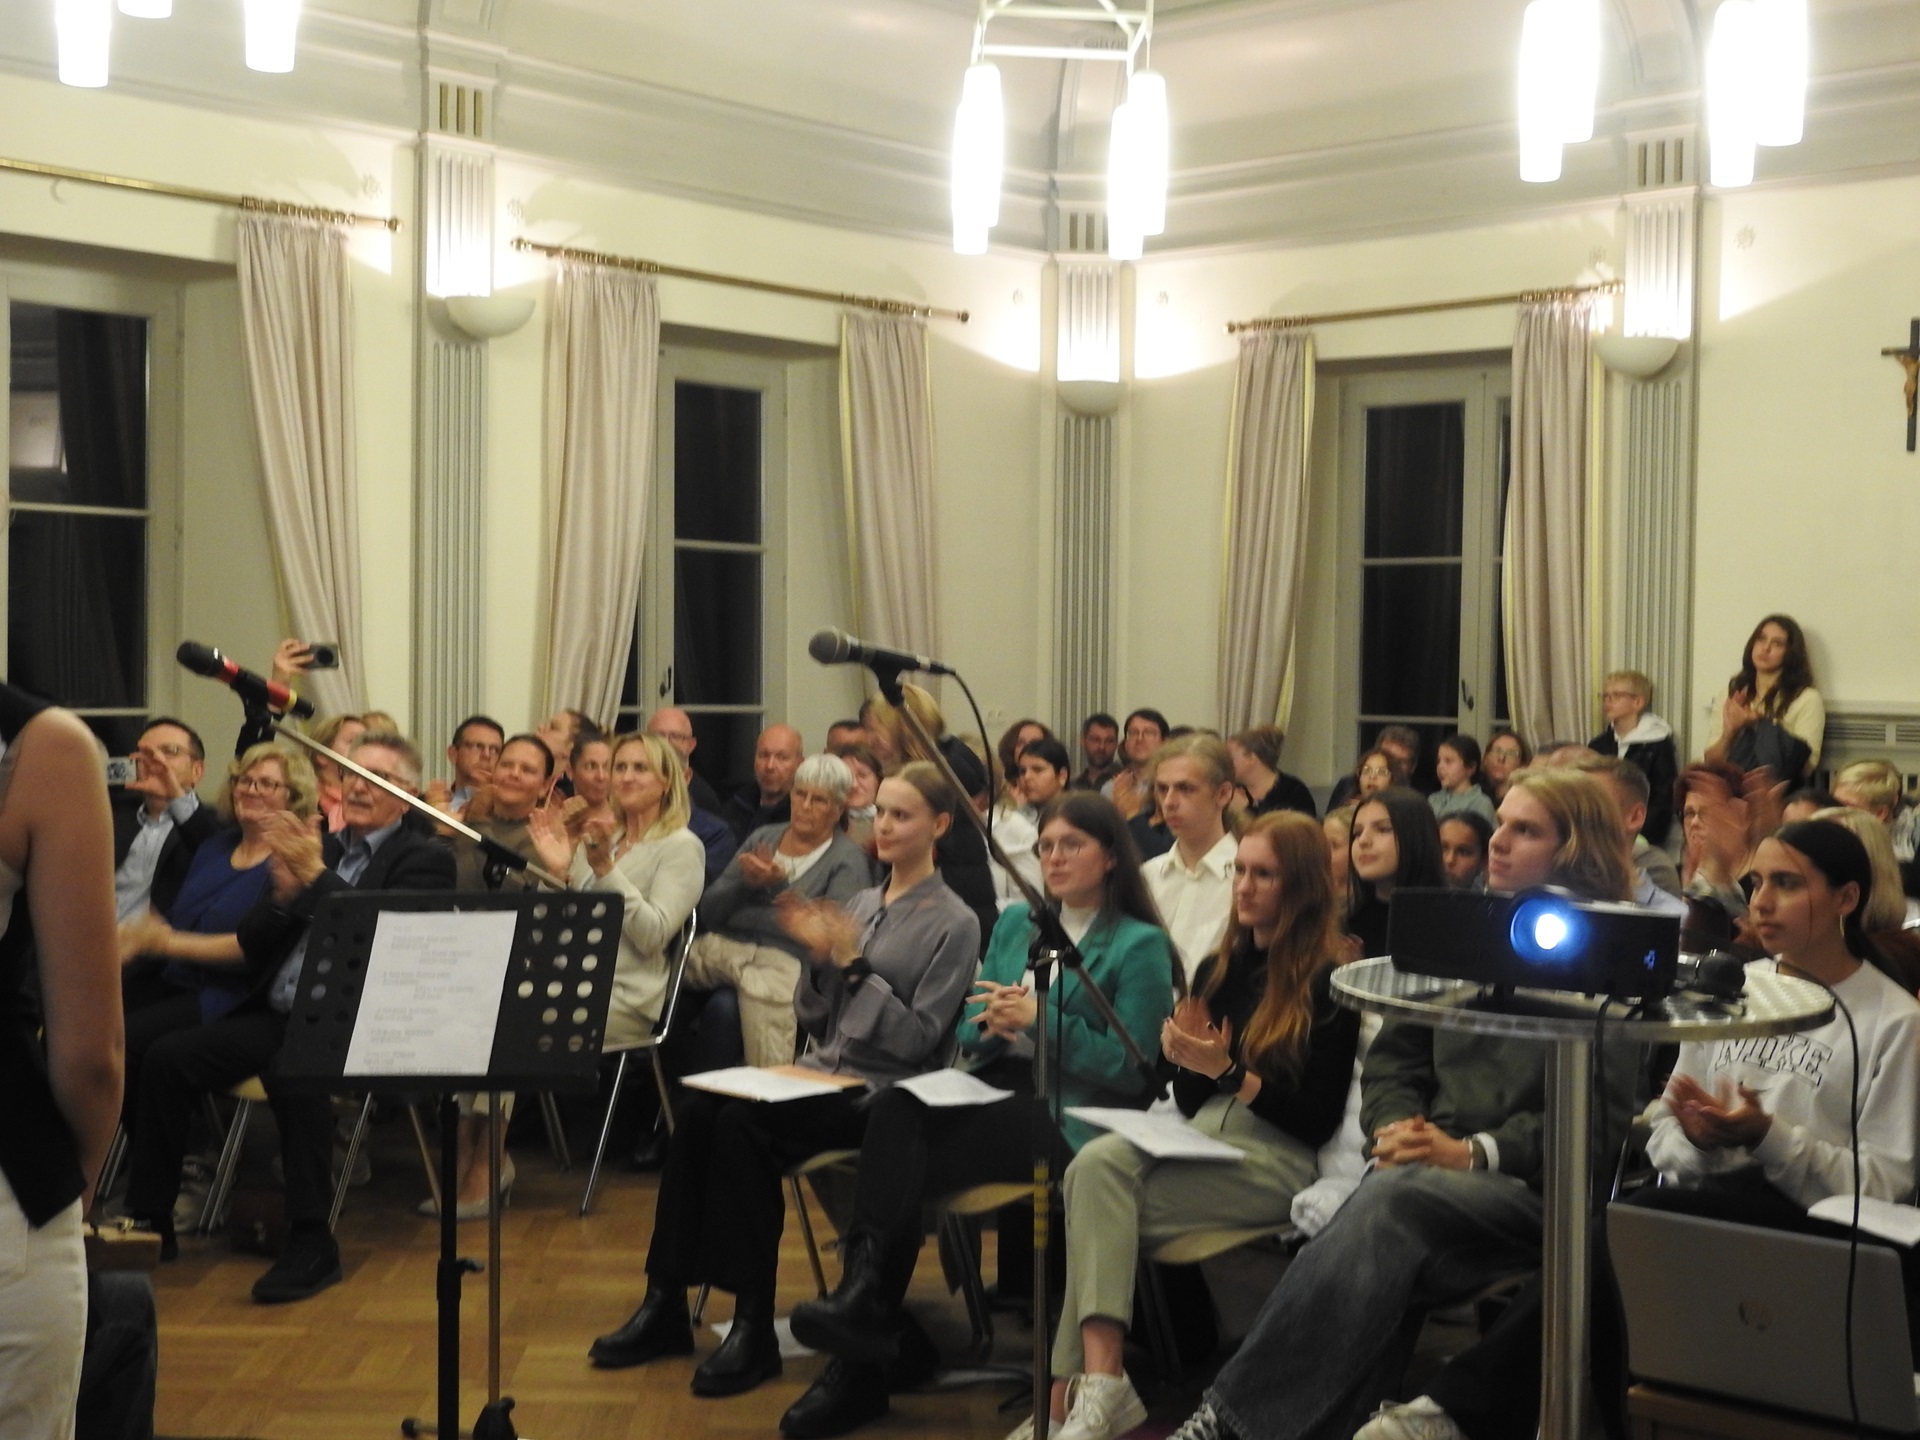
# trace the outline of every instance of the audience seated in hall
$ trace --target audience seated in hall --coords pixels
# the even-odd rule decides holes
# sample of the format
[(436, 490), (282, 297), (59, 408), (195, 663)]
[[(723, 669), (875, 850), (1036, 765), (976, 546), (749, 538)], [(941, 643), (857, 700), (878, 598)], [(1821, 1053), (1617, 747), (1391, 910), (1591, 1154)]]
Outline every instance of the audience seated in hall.
[(117, 918), (120, 923), (138, 920), (152, 907), (165, 913), (182, 886), (195, 849), (221, 825), (219, 817), (201, 804), (196, 789), (204, 774), (205, 752), (200, 736), (184, 723), (165, 716), (151, 720), (138, 738), (133, 754), (137, 774), (114, 798), (112, 810), (115, 872), (114, 883)]
[(1481, 775), (1496, 806), (1503, 799), (1512, 776), (1533, 762), (1533, 752), (1523, 737), (1510, 726), (1498, 726), (1490, 733), (1482, 754)]
[[(952, 1108), (930, 1108), (896, 1085), (874, 1099), (863, 1141), (851, 1222), (843, 1235), (844, 1277), (831, 1298), (798, 1306), (792, 1320), (796, 1338), (836, 1357), (782, 1421), (782, 1432), (796, 1440), (838, 1434), (887, 1412), (889, 1366), (898, 1358), (903, 1321), (900, 1305), (921, 1247), (923, 1202), (976, 1185), (1029, 1178), (1034, 1154), (1033, 1107), (1023, 1102)], [(1046, 891), (1060, 906), (1062, 923), (1086, 961), (1085, 979), (1102, 990), (1130, 1035), (1149, 1046), (1172, 1011), (1177, 962), (1127, 845), (1118, 811), (1102, 796), (1070, 791), (1044, 804), (1040, 830)], [(1044, 1024), (1057, 1036), (1061, 1104), (1142, 1107), (1153, 1091), (1101, 1018), (1076, 975), (1058, 974), (1048, 992), (1051, 1020), (1038, 1014), (1028, 954), (1037, 933), (1024, 901), (1002, 913), (958, 1032), (963, 1065), (988, 1083), (1026, 1097), (1033, 1093), (1033, 1033)], [(1047, 1141), (1060, 1165), (1095, 1132), (1071, 1114)]]
[[(733, 1320), (725, 1341), (692, 1372), (692, 1392), (710, 1398), (742, 1393), (781, 1373), (783, 1364), (773, 1319), (776, 1274), (785, 1203), (780, 1179), (785, 1168), (824, 1149), (860, 1146), (871, 1110), (871, 1094), (939, 1065), (981, 949), (974, 914), (944, 882), (934, 863), (935, 842), (967, 801), (929, 764), (916, 761), (882, 783), (876, 832), (881, 861), (891, 868), (886, 885), (861, 891), (846, 907), (824, 900), (789, 902), (782, 919), (807, 954), (806, 973), (794, 996), (795, 1015), (815, 1045), (798, 1064), (827, 1074), (857, 1077), (871, 1093), (844, 1090), (776, 1105), (706, 1093), (695, 1094), (678, 1116), (659, 1190), (643, 1301), (625, 1325), (595, 1341), (589, 1355), (598, 1366), (616, 1368), (692, 1352), (695, 1345), (686, 1294), (689, 1285), (709, 1284), (734, 1295)], [(845, 774), (840, 762), (823, 756), (824, 765)]]
[(569, 765), (574, 746), (585, 735), (605, 734), (599, 724), (579, 709), (562, 709), (556, 711), (534, 728), (533, 733), (553, 756), (552, 788), (563, 797), (572, 796), (573, 789)]
[[(1387, 1024), (1369, 1052), (1364, 1072), (1363, 1129), (1371, 1135), (1375, 1169), (1288, 1268), (1243, 1344), (1209, 1388), (1200, 1411), (1178, 1432), (1179, 1440), (1349, 1440), (1380, 1401), (1394, 1393), (1415, 1337), (1410, 1312), (1457, 1303), (1499, 1276), (1539, 1264), (1546, 1050), (1535, 1043), (1403, 1023)], [(1590, 899), (1625, 900), (1632, 883), (1621, 817), (1610, 789), (1594, 777), (1559, 770), (1517, 776), (1502, 807), (1489, 865), (1489, 887), (1505, 892), (1552, 882)], [(1606, 1068), (1610, 1094), (1596, 1098), (1611, 1134), (1623, 1133), (1633, 1085), (1634, 1048), (1610, 1045)]]
[(842, 822), (842, 831), (872, 858), (873, 851), (872, 833), (878, 788), (883, 775), (879, 759), (865, 741), (849, 742), (830, 748), (829, 752), (845, 762), (852, 778)]
[[(280, 1049), (304, 955), (307, 928), (321, 899), (345, 888), (451, 890), (455, 876), (454, 860), (443, 845), (400, 824), (406, 803), (350, 772), (341, 786), (345, 827), (321, 840), (308, 823), (288, 811), (276, 814), (262, 829), (271, 851), (271, 890), (245, 915), (236, 932), (253, 984), (242, 1001), (216, 1020), (165, 1036), (150, 1047), (142, 1068), (125, 1206), (128, 1215), (163, 1236), (163, 1254), (172, 1249), (172, 1215), (192, 1124), (205, 1094), (221, 1092), (254, 1075), (263, 1075), (280, 1132), (289, 1231), (284, 1253), (254, 1287), (254, 1298), (263, 1303), (304, 1299), (340, 1279), (339, 1253), (329, 1229), (333, 1114), (325, 1097), (284, 1095), (274, 1084), (271, 1066)], [(420, 759), (410, 742), (395, 734), (371, 731), (354, 741), (348, 757), (406, 790), (419, 793)]]
[(1825, 703), (1815, 686), (1807, 644), (1800, 626), (1790, 616), (1775, 614), (1762, 618), (1750, 637), (1739, 669), (1728, 683), (1728, 694), (1721, 711), (1721, 734), (1706, 747), (1703, 757), (1708, 762), (1726, 762), (1743, 772), (1759, 768), (1772, 769), (1776, 782), (1794, 785), (1817, 770), (1822, 753), (1825, 724)]
[(1147, 1418), (1145, 1408), (1123, 1368), (1123, 1341), (1132, 1313), (1140, 1250), (1198, 1228), (1275, 1226), (1289, 1223), (1293, 1198), (1316, 1178), (1316, 1151), (1339, 1131), (1351, 1084), (1360, 1017), (1334, 1002), (1329, 982), (1340, 951), (1325, 838), (1312, 818), (1282, 811), (1256, 818), (1236, 845), (1232, 865), (1232, 917), (1216, 952), (1201, 964), (1191, 993), (1158, 1032), (1165, 1069), (1170, 1069), (1176, 1107), (1198, 1129), (1237, 1148), (1245, 1158), (1229, 1167), (1202, 1161), (1154, 1160), (1125, 1139), (1111, 1134), (1086, 1141), (1065, 1176), (1067, 1272), (1063, 1305), (1052, 1354), (1052, 1414), (1063, 1440), (1115, 1440)]
[[(1819, 820), (1788, 825), (1756, 847), (1751, 913), (1765, 947), (1776, 956), (1749, 968), (1784, 968), (1830, 986), (1844, 1012), (1795, 1037), (1793, 1065), (1777, 1063), (1778, 1042), (1766, 1038), (1684, 1043), (1655, 1115), (1647, 1152), (1664, 1184), (1635, 1192), (1630, 1202), (1714, 1219), (1845, 1238), (1849, 1230), (1808, 1218), (1806, 1208), (1829, 1196), (1853, 1194), (1905, 1202), (1915, 1186), (1916, 1096), (1920, 1096), (1920, 1003), (1881, 971), (1862, 915), (1877, 882), (1865, 848), (1842, 827)], [(1412, 1403), (1384, 1409), (1355, 1440), (1530, 1440), (1539, 1416), (1541, 1294), (1536, 1282), (1520, 1293), (1479, 1344), (1453, 1359)], [(1603, 1259), (1594, 1268), (1601, 1294), (1594, 1310), (1595, 1397), (1615, 1434), (1624, 1434), (1624, 1383), (1609, 1269)], [(1901, 1252), (1912, 1311), (1918, 1268), (1910, 1252)]]
[(241, 1003), (260, 981), (236, 933), (244, 917), (270, 892), (273, 829), (285, 815), (310, 824), (315, 817), (317, 781), (304, 755), (283, 742), (257, 743), (231, 763), (216, 804), (206, 812), (224, 822), (194, 853), (183, 882), (164, 912), (156, 908), (120, 925), (121, 990), (125, 1019), (125, 1091), (121, 1121), (132, 1136), (138, 1123), (143, 1069), (149, 1049), (162, 1038), (221, 1017)]
[(1645, 675), (1628, 669), (1608, 674), (1601, 690), (1602, 715), (1607, 726), (1588, 743), (1600, 755), (1617, 755), (1634, 763), (1646, 777), (1650, 796), (1641, 833), (1651, 845), (1666, 846), (1673, 819), (1673, 784), (1679, 770), (1672, 730), (1667, 721), (1651, 712), (1652, 684)]
[(1904, 894), (1920, 896), (1920, 866), (1916, 866), (1916, 843), (1920, 841), (1920, 808), (1906, 795), (1904, 779), (1898, 767), (1888, 760), (1864, 760), (1844, 766), (1833, 778), (1832, 797), (1838, 803), (1870, 812), (1887, 825), (1894, 855), (1902, 869)]
[(1442, 740), (1436, 748), (1435, 763), (1439, 788), (1427, 798), (1438, 820), (1459, 813), (1475, 813), (1492, 825), (1497, 819), (1494, 804), (1480, 780), (1480, 748), (1471, 736), (1456, 733)]
[(1495, 827), (1476, 811), (1455, 812), (1440, 820), (1437, 828), (1446, 883), (1452, 889), (1483, 890), (1488, 847)]
[(785, 929), (781, 916), (786, 897), (843, 904), (873, 883), (873, 870), (865, 853), (839, 829), (852, 775), (844, 761), (832, 756), (812, 756), (798, 766), (791, 786), (792, 819), (751, 832), (737, 854), (700, 900), (700, 930), (688, 958), (684, 984), (696, 990), (731, 989), (735, 994), (747, 1064), (774, 1065), (792, 1062), (796, 1049), (795, 991), (806, 966), (806, 948)]
[(1081, 728), (1080, 742), (1085, 767), (1072, 783), (1072, 788), (1099, 791), (1120, 772), (1122, 763), (1118, 757), (1120, 728), (1114, 717), (1103, 712), (1096, 712), (1085, 719)]
[(1227, 826), (1227, 812), (1233, 793), (1232, 761), (1224, 743), (1214, 736), (1195, 734), (1167, 742), (1151, 756), (1152, 796), (1174, 842), (1172, 848), (1142, 865), (1147, 886), (1174, 942), (1189, 987), (1202, 961), (1217, 951), (1230, 917), (1236, 843)]
[(786, 823), (790, 817), (789, 794), (795, 773), (805, 754), (801, 732), (788, 725), (774, 724), (763, 730), (757, 740), (753, 763), (754, 780), (727, 798), (722, 814), (741, 841), (766, 826)]
[(1101, 785), (1100, 792), (1112, 799), (1124, 817), (1130, 819), (1151, 803), (1151, 785), (1147, 775), (1147, 768), (1156, 749), (1169, 737), (1169, 725), (1164, 715), (1154, 709), (1137, 709), (1127, 716), (1123, 729), (1122, 757), (1125, 765)]
[[(1337, 782), (1329, 800), (1329, 808), (1339, 807), (1389, 784), (1411, 787), (1423, 747), (1418, 732), (1405, 725), (1386, 725), (1378, 732), (1372, 748), (1362, 754), (1356, 764), (1354, 772)], [(1384, 762), (1385, 774), (1366, 774), (1376, 757)]]

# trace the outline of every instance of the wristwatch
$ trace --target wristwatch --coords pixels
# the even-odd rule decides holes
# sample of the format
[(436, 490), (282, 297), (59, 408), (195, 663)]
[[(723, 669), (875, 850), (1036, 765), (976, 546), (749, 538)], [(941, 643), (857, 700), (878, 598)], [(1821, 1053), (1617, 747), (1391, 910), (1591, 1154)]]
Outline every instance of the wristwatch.
[(1238, 1062), (1233, 1062), (1215, 1081), (1219, 1093), (1229, 1095), (1237, 1093), (1243, 1084), (1247, 1073), (1245, 1066)]
[(1469, 1169), (1474, 1170), (1486, 1170), (1488, 1166), (1488, 1158), (1484, 1143), (1476, 1134), (1468, 1138), (1470, 1154)]

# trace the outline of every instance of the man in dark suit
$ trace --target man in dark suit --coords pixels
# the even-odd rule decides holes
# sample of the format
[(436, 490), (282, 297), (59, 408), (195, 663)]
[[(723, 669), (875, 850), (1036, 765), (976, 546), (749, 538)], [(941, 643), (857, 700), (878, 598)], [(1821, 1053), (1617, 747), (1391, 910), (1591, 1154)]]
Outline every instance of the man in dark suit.
[(198, 845), (221, 824), (213, 808), (201, 805), (195, 789), (204, 774), (205, 751), (200, 737), (187, 724), (169, 717), (155, 717), (142, 732), (134, 751), (137, 775), (113, 801), (116, 910), (122, 924), (143, 917), (150, 907), (166, 914), (178, 894)]
[[(326, 1097), (285, 1095), (276, 1090), (270, 1069), (281, 1047), (305, 951), (306, 932), (322, 899), (341, 890), (452, 890), (456, 874), (452, 853), (436, 840), (404, 826), (406, 803), (351, 772), (342, 785), (346, 829), (321, 839), (310, 826), (288, 813), (269, 832), (272, 893), (243, 918), (238, 929), (240, 945), (257, 979), (253, 992), (233, 1011), (216, 1021), (167, 1037), (150, 1048), (142, 1071), (126, 1208), (130, 1216), (163, 1235), (163, 1255), (172, 1252), (171, 1216), (192, 1120), (201, 1096), (263, 1073), (280, 1131), (289, 1233), (283, 1254), (253, 1288), (256, 1301), (274, 1303), (307, 1298), (341, 1278), (338, 1248), (329, 1228), (333, 1118)], [(416, 747), (399, 735), (373, 731), (357, 739), (349, 753), (361, 766), (417, 794), (422, 766)]]

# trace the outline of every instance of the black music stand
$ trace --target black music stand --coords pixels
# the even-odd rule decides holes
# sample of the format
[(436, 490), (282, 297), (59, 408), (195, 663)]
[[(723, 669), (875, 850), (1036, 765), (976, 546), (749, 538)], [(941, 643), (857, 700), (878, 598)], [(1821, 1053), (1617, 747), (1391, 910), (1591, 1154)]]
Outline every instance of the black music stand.
[[(592, 891), (549, 893), (348, 892), (328, 896), (315, 916), (274, 1082), (283, 1091), (331, 1093), (344, 1088), (375, 1094), (441, 1093), (441, 1242), (436, 1284), (438, 1319), (437, 1426), (426, 1426), (410, 1417), (401, 1426), (405, 1433), (459, 1437), (459, 1305), (463, 1275), (479, 1266), (457, 1254), (456, 1090), (493, 1093), (491, 1137), (495, 1189), (489, 1218), (489, 1398), (471, 1432), (476, 1440), (517, 1440), (510, 1414), (514, 1401), (499, 1394), (500, 1236), (500, 1093), (520, 1089), (589, 1093), (595, 1088), (621, 933), (623, 902), (619, 895)], [(399, 1064), (376, 1073), (347, 1070), (383, 916), (458, 915), (510, 911), (516, 916), (494, 1023), (491, 1052), (483, 1066), (454, 1073)], [(433, 1003), (429, 988), (414, 996), (413, 1021)], [(405, 1025), (406, 1015), (397, 1011), (365, 1017)]]

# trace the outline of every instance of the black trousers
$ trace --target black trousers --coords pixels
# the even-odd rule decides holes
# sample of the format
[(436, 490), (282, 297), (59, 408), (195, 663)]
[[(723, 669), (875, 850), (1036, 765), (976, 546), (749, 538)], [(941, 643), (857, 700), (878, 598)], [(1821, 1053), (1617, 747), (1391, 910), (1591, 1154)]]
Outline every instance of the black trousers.
[(646, 1267), (650, 1281), (663, 1286), (707, 1284), (745, 1299), (771, 1305), (777, 1276), (779, 1243), (785, 1219), (784, 1170), (824, 1150), (860, 1147), (867, 1126), (866, 1098), (838, 1094), (770, 1104), (696, 1092), (678, 1114), (657, 1198), (655, 1224)]
[(196, 1111), (202, 1096), (227, 1089), (257, 1074), (264, 1078), (281, 1138), (288, 1225), (325, 1228), (331, 1210), (332, 1111), (325, 1096), (285, 1096), (276, 1091), (271, 1070), (285, 1035), (286, 1017), (264, 1007), (248, 1007), (207, 1023), (169, 1034), (150, 1044), (143, 1064), (130, 1152), (130, 1175), (125, 1208), (135, 1218), (158, 1220), (170, 1217), (180, 1189), (182, 1168)]
[[(1478, 1343), (1454, 1357), (1428, 1385), (1426, 1392), (1472, 1440), (1531, 1440), (1538, 1428), (1541, 1375), (1542, 1289), (1538, 1276), (1531, 1278)], [(1699, 1187), (1660, 1187), (1638, 1190), (1627, 1203), (1702, 1218), (1841, 1239), (1850, 1236), (1848, 1228), (1810, 1219), (1804, 1210), (1757, 1176), (1736, 1177)], [(1589, 1333), (1595, 1399), (1611, 1434), (1625, 1434), (1624, 1399), (1628, 1376), (1624, 1318), (1602, 1225), (1595, 1226)], [(1900, 1256), (1910, 1315), (1920, 1315), (1920, 1262), (1912, 1251), (1892, 1245)], [(1862, 1244), (1885, 1244), (1863, 1236)]]
[(155, 1042), (169, 1035), (203, 1024), (198, 993), (174, 986), (161, 977), (164, 962), (140, 959), (122, 971), (122, 996), (125, 1021), (125, 1077), (121, 1121), (131, 1136), (136, 1126), (139, 1079), (147, 1053)]
[[(928, 1201), (980, 1184), (1023, 1181), (1032, 1178), (1035, 1117), (1031, 1096), (1025, 1094), (984, 1106), (929, 1107), (896, 1086), (881, 1093), (870, 1106), (850, 1229), (866, 1227), (882, 1238), (892, 1298), (896, 1304), (905, 1296), (923, 1239), (923, 1205)], [(1056, 1175), (1072, 1156), (1048, 1121), (1049, 1142)]]

